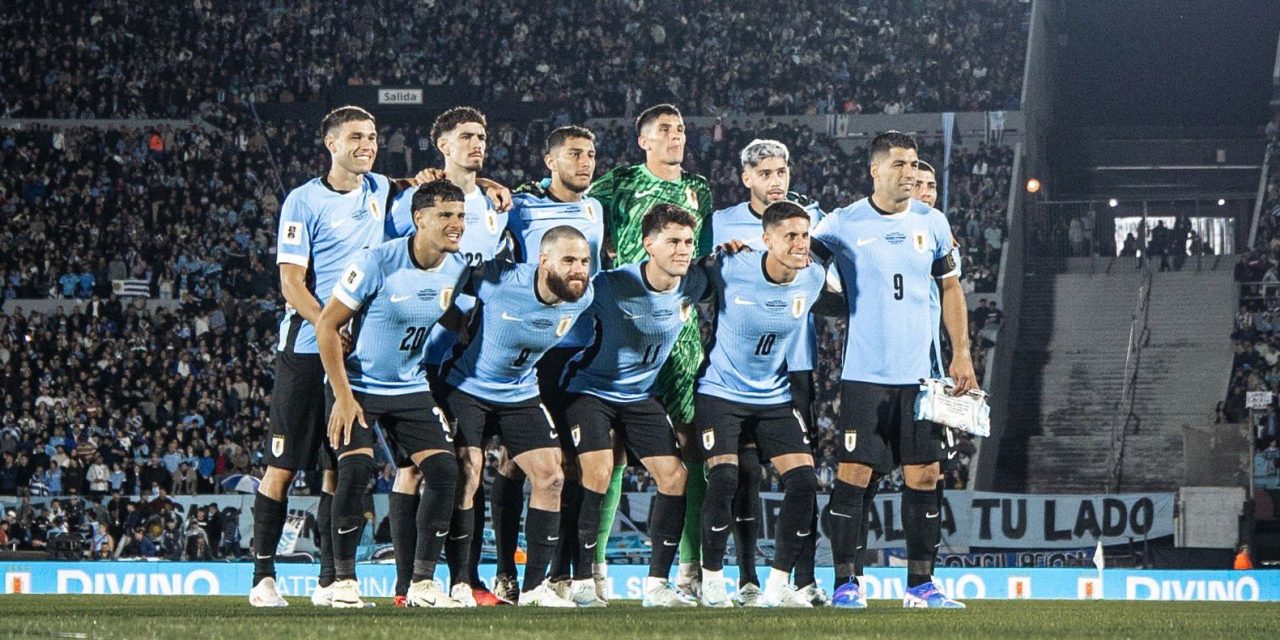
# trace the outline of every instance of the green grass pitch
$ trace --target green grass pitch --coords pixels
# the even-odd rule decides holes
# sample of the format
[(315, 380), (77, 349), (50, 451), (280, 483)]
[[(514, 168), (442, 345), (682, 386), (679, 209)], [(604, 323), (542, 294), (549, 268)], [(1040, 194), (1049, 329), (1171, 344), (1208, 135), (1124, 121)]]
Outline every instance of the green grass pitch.
[(87, 638), (298, 639), (409, 640), (415, 638), (501, 640), (524, 638), (555, 640), (608, 640), (669, 638), (755, 640), (837, 638), (960, 638), (966, 640), (986, 638), (1221, 638), (1276, 637), (1280, 632), (1280, 619), (1273, 604), (1203, 602), (1195, 603), (1033, 601), (975, 601), (965, 610), (904, 610), (890, 602), (875, 602), (868, 610), (644, 609), (635, 602), (616, 602), (605, 610), (567, 610), (503, 608), (438, 611), (393, 608), (389, 600), (376, 599), (377, 607), (363, 610), (314, 609), (305, 598), (290, 598), (291, 606), (283, 609), (252, 609), (242, 597), (34, 596), (0, 595), (0, 638)]

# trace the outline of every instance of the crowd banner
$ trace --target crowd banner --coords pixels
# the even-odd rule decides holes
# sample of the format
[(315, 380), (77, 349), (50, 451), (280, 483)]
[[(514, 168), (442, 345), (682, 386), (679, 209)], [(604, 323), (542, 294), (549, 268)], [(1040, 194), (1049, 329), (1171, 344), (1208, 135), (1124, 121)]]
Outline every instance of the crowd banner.
[[(1100, 574), (1092, 568), (990, 568), (972, 569), (943, 567), (936, 570), (937, 580), (945, 593), (961, 600), (1005, 599), (1213, 601), (1280, 601), (1280, 571), (1243, 571), (1107, 570)], [(253, 564), (246, 563), (123, 562), (0, 562), (5, 594), (89, 594), (246, 596), (251, 587)], [(900, 600), (906, 587), (905, 569), (868, 567), (862, 583), (870, 599)], [(316, 588), (318, 564), (277, 564), (278, 586), (286, 596), (308, 596)], [(395, 565), (362, 563), (356, 568), (363, 597), (390, 597), (394, 596)], [(611, 566), (608, 579), (611, 598), (639, 599), (647, 568), (642, 565)], [(726, 565), (724, 575), (730, 593), (737, 586), (737, 568)], [(830, 568), (820, 568), (816, 575), (819, 584), (829, 588), (834, 577)], [(492, 579), (495, 566), (481, 565), (481, 578)]]
[[(1174, 493), (1085, 495), (1019, 494), (984, 492), (946, 492), (940, 506), (943, 552), (1035, 550), (1039, 551), (1092, 549), (1099, 540), (1105, 546), (1135, 543), (1174, 535)], [(611, 562), (626, 556), (632, 562), (647, 560), (646, 522), (653, 493), (625, 493), (620, 506), (619, 539), (628, 543)], [(904, 548), (905, 542), (900, 506), (900, 494), (879, 494), (869, 514), (869, 548), (879, 550)], [(212, 504), (225, 513), (228, 507), (237, 510), (241, 547), (246, 550), (252, 537), (252, 495), (246, 494), (171, 496), (183, 515)], [(315, 553), (318, 498), (309, 496), (291, 496), (287, 514), (297, 525), (296, 537), (286, 541), (294, 553)], [(772, 536), (784, 495), (779, 492), (761, 493), (763, 517), (757, 520), (760, 549), (771, 554)], [(388, 495), (371, 495), (368, 509), (374, 516), (370, 533), (383, 527), (388, 511)], [(825, 516), (820, 519), (819, 564), (830, 562), (829, 529)], [(825, 510), (828, 495), (818, 495), (820, 513)]]
[[(1090, 548), (1100, 540), (1106, 546), (1173, 536), (1174, 493), (1087, 495), (1013, 494), (987, 492), (946, 492), (940, 506), (944, 547), (1048, 550)], [(899, 494), (880, 494), (868, 516), (870, 520), (868, 547), (874, 549), (891, 549), (905, 546)], [(765, 493), (761, 495), (763, 517), (758, 522), (762, 544), (770, 543), (783, 493)], [(648, 511), (651, 494), (626, 494), (629, 516), (642, 520)], [(819, 554), (827, 544), (828, 527), (824, 517), (820, 529), (824, 535)], [(819, 495), (819, 509), (824, 510), (828, 496)]]

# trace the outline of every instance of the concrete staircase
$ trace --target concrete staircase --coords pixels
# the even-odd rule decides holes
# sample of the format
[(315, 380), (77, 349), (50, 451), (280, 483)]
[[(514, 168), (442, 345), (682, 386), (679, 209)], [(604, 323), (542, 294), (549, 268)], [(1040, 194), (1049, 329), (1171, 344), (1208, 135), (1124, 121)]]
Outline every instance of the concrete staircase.
[[(1127, 264), (1112, 264), (1110, 269), (1096, 273), (1028, 274), (1025, 280), (1007, 425), (997, 460), (996, 489), (1037, 492), (1104, 492), (1112, 478), (1112, 430), (1122, 423), (1128, 407), (1121, 407), (1126, 353), (1143, 273)], [(1235, 301), (1230, 270), (1153, 274), (1144, 346), (1139, 357), (1133, 396), (1134, 419), (1126, 426), (1120, 491), (1167, 489), (1176, 486), (1182, 477), (1182, 425), (1203, 424), (1224, 392), (1232, 355), (1229, 339)]]
[(1231, 271), (1220, 270), (1195, 273), (1155, 273), (1153, 277), (1147, 322), (1148, 333), (1141, 351), (1135, 388), (1133, 412), (1137, 419), (1131, 421), (1125, 433), (1119, 491), (1175, 489), (1183, 477), (1183, 425), (1199, 426), (1211, 423), (1215, 404), (1224, 398), (1233, 355), (1230, 337), (1236, 300)]

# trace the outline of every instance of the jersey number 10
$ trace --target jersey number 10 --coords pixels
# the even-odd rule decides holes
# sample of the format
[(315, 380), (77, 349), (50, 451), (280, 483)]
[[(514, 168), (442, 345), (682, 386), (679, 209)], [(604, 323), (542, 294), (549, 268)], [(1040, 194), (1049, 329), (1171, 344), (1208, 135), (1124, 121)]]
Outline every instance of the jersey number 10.
[(763, 334), (759, 340), (755, 351), (755, 355), (760, 356), (766, 356), (770, 354), (776, 341), (776, 333)]

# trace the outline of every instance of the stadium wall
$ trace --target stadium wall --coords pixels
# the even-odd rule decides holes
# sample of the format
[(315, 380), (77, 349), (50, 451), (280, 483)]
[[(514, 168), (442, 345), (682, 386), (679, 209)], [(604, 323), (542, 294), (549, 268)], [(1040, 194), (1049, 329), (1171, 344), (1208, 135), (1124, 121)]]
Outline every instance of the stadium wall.
[[(966, 600), (999, 599), (1079, 600), (1240, 601), (1280, 602), (1280, 571), (1163, 571), (1068, 569), (963, 569), (939, 568), (936, 573), (940, 585), (950, 596)], [(205, 595), (246, 596), (251, 586), (253, 567), (250, 563), (79, 562), (34, 562), (30, 563), (0, 563), (5, 594), (78, 595)], [(904, 569), (867, 568), (863, 583), (870, 599), (901, 599), (907, 582)], [(389, 564), (361, 564), (358, 569), (362, 597), (390, 597), (394, 595), (395, 567)], [(278, 565), (278, 585), (285, 596), (309, 596), (317, 584), (315, 565)], [(641, 565), (610, 566), (609, 587), (612, 598), (639, 599), (647, 568)], [(738, 579), (736, 567), (725, 566), (724, 578), (732, 590)], [(832, 584), (833, 576), (831, 569), (818, 569), (818, 583)], [(493, 565), (481, 566), (481, 577), (491, 581), (494, 571)]]

